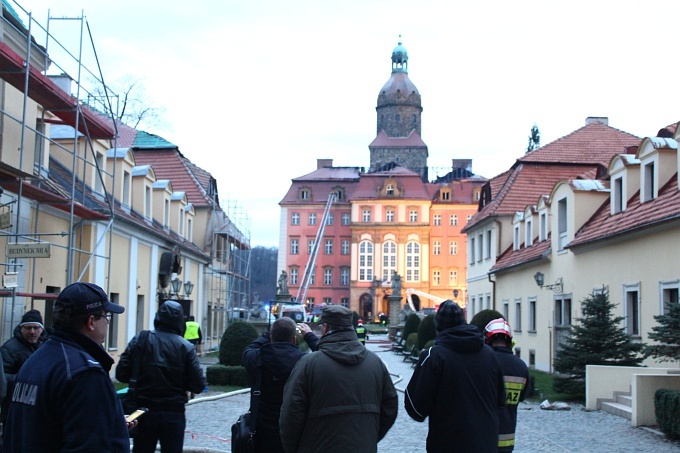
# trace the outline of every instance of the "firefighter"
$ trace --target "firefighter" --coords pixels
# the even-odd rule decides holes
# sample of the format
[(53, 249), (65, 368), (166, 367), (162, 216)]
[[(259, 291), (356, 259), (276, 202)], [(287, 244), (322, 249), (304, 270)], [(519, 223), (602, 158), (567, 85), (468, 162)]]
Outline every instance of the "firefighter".
[(356, 333), (359, 341), (364, 345), (368, 339), (368, 334), (366, 329), (363, 325), (363, 320), (358, 318), (357, 325), (355, 328)]

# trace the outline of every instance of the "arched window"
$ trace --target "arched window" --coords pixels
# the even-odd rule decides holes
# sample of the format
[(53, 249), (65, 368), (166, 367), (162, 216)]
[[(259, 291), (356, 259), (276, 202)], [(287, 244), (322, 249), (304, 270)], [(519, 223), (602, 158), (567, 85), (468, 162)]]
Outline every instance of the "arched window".
[(362, 241), (359, 246), (359, 281), (373, 281), (373, 244), (368, 241)]
[(390, 281), (393, 274), (396, 270), (396, 261), (397, 257), (396, 252), (396, 243), (392, 241), (388, 241), (383, 244), (382, 249), (382, 281)]
[(420, 247), (419, 243), (415, 242), (409, 242), (406, 247), (406, 281), (416, 282), (420, 280)]

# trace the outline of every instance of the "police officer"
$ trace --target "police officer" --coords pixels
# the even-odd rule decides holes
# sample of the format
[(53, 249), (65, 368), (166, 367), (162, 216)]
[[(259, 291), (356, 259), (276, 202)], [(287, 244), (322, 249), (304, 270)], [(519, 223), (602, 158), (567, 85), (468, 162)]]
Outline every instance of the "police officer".
[(363, 321), (362, 319), (358, 319), (356, 328), (355, 329), (357, 336), (361, 344), (365, 345), (366, 341), (367, 339), (368, 341), (368, 336), (366, 328), (363, 325)]

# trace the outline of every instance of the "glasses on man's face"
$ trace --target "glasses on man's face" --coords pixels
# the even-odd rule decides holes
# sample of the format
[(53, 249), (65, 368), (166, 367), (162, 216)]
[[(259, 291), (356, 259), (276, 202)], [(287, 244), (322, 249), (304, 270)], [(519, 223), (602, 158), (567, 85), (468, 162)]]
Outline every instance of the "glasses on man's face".
[(95, 319), (96, 320), (100, 320), (98, 319), (105, 318), (108, 324), (109, 322), (110, 324), (113, 314), (114, 313), (109, 312), (105, 313), (101, 313), (97, 315), (94, 315)]

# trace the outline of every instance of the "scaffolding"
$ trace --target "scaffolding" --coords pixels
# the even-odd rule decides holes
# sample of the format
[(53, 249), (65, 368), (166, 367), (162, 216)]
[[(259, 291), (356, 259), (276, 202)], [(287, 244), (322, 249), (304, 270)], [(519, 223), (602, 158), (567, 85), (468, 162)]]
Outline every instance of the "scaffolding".
[[(112, 231), (114, 216), (113, 200), (108, 196), (115, 188), (106, 189), (106, 171), (98, 166), (92, 143), (98, 139), (110, 140), (115, 148), (117, 128), (112, 112), (114, 107), (109, 96), (98, 96), (82, 82), (87, 78), (89, 87), (100, 87), (107, 93), (88, 24), (84, 15), (70, 18), (48, 16), (46, 28), (37, 22), (31, 13), (13, 0), (5, 0), (3, 4), (0, 50), (0, 78), (18, 90), (21, 96), (19, 109), (6, 92), (0, 98), (0, 125), (4, 136), (7, 131), (19, 136), (17, 159), (7, 159), (11, 139), (3, 139), (2, 161), (0, 184), (4, 190), (0, 205), (10, 219), (0, 225), (0, 236), (8, 243), (40, 243), (45, 238), (66, 238), (62, 243), (52, 240), (49, 245), (66, 250), (66, 285), (82, 278), (95, 257), (106, 261), (106, 281), (110, 281), (110, 239), (108, 251), (99, 246)], [(28, 258), (25, 263), (15, 258), (8, 258), (4, 266), (16, 276), (16, 286), (0, 293), (6, 299), (11, 297), (11, 304), (3, 303), (2, 339), (6, 338), (25, 307), (20, 296), (30, 299), (52, 299), (54, 295), (36, 292), (36, 258)], [(49, 160), (45, 151), (50, 146), (70, 156), (70, 191), (55, 185), (48, 175)], [(68, 212), (68, 231), (39, 232), (39, 217), (43, 204)], [(86, 208), (84, 186), (79, 188), (79, 181), (86, 181), (93, 176), (104, 186), (104, 212)], [(57, 22), (74, 24), (79, 28), (72, 36), (77, 42), (77, 53), (73, 53), (49, 31)], [(84, 223), (77, 219), (98, 220), (109, 219), (94, 247), (82, 247)], [(51, 122), (73, 127), (72, 144), (56, 143), (46, 135), (46, 128)], [(82, 61), (86, 44), (95, 57), (96, 71), (90, 70)], [(28, 108), (37, 103), (41, 111), (41, 118), (34, 125), (35, 116), (30, 116)], [(105, 116), (84, 105), (79, 99), (88, 97), (99, 112), (109, 112)], [(33, 219), (23, 213), (26, 208), (35, 212)], [(114, 185), (116, 179), (114, 174), (108, 176)], [(29, 266), (31, 281), (26, 281)]]

